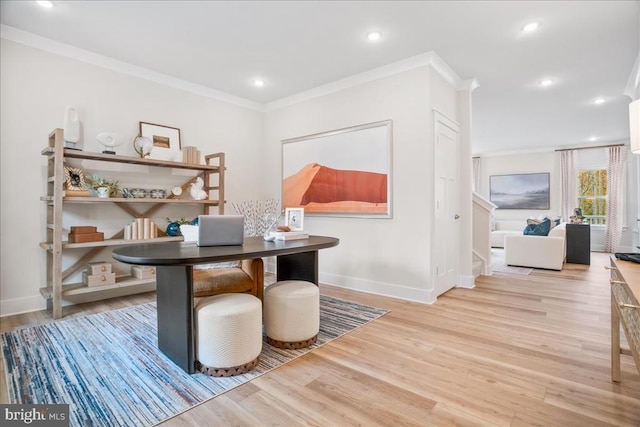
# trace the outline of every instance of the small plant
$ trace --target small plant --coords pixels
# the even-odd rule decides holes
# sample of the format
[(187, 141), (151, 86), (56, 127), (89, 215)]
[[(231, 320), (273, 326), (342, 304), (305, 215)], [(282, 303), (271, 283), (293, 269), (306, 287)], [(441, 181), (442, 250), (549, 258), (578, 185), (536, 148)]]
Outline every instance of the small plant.
[(181, 218), (177, 220), (173, 220), (168, 217), (165, 218), (168, 223), (176, 223), (179, 225), (192, 225), (194, 221), (195, 220), (190, 220), (183, 218)]
[(99, 188), (104, 187), (109, 189), (109, 194), (116, 194), (119, 190), (119, 186), (118, 181), (110, 181), (95, 174), (92, 177), (92, 182), (89, 184), (92, 189), (96, 190)]

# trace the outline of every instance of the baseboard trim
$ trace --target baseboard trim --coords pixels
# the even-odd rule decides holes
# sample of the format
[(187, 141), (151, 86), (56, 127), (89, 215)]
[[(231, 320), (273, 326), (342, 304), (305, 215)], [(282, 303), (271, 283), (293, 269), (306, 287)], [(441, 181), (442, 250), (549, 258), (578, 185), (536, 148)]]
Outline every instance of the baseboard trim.
[(40, 295), (4, 300), (0, 300), (0, 318), (15, 315), (38, 311), (46, 309), (46, 300)]
[(433, 304), (436, 300), (432, 290), (413, 288), (400, 285), (381, 282), (320, 272), (320, 281), (321, 283), (367, 293), (395, 298), (428, 304)]
[(472, 289), (475, 287), (475, 277), (471, 275), (472, 276), (461, 275), (459, 278), (459, 284), (456, 286), (457, 288)]
[[(155, 283), (148, 283), (142, 285), (131, 287), (111, 289), (95, 293), (82, 294), (66, 297), (62, 302), (63, 307), (89, 302), (123, 296), (153, 291), (155, 291)], [(0, 318), (10, 316), (22, 314), (46, 309), (46, 300), (40, 295), (6, 300), (0, 300)]]

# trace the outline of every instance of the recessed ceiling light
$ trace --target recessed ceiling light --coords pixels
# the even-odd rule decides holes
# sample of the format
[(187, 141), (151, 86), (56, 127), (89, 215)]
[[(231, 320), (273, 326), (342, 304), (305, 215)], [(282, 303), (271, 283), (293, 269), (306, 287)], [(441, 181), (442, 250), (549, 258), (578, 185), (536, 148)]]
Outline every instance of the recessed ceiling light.
[(36, 1), (39, 6), (46, 8), (52, 8), (54, 5), (52, 1), (44, 0), (40, 0)]
[(553, 80), (549, 79), (545, 79), (540, 81), (540, 86), (546, 87), (552, 85), (554, 83)]
[(593, 136), (589, 138), (589, 141), (593, 142), (597, 140), (598, 138), (594, 136)]
[(266, 84), (265, 83), (263, 80), (259, 79), (255, 79), (253, 82), (254, 86), (258, 87), (262, 87)]
[(539, 27), (539, 22), (534, 21), (527, 24), (523, 27), (523, 31), (528, 32), (532, 32), (538, 29)]
[(597, 98), (593, 100), (593, 103), (597, 105), (602, 104), (606, 101), (605, 100), (604, 98)]
[(371, 32), (369, 33), (368, 33), (367, 37), (369, 41), (376, 41), (380, 40), (381, 36), (381, 33), (379, 32)]

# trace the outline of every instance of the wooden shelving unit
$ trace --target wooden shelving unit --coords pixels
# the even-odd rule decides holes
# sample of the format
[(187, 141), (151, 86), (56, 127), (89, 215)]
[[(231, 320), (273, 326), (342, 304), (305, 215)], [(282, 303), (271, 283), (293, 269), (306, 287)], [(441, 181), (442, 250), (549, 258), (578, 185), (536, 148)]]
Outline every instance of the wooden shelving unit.
[[(181, 241), (182, 237), (164, 237), (141, 240), (123, 240), (123, 231), (103, 241), (82, 243), (70, 243), (62, 240), (62, 218), (65, 204), (76, 203), (110, 203), (116, 205), (134, 218), (150, 217), (167, 204), (201, 205), (204, 213), (224, 214), (224, 188), (225, 158), (224, 153), (217, 153), (205, 156), (206, 164), (200, 165), (126, 156), (92, 153), (64, 148), (64, 137), (62, 129), (55, 129), (49, 136), (48, 145), (41, 153), (47, 157), (47, 194), (40, 199), (47, 204), (46, 241), (39, 244), (47, 253), (46, 286), (40, 289), (40, 293), (47, 301), (47, 307), (51, 310), (54, 319), (62, 318), (62, 299), (66, 296), (94, 293), (112, 289), (131, 287), (155, 282), (155, 279), (139, 279), (129, 276), (116, 277), (116, 284), (90, 287), (81, 283), (64, 283), (66, 279), (80, 269), (105, 248), (116, 246), (145, 243), (157, 243), (169, 241)], [(74, 159), (148, 166), (163, 168), (192, 170), (199, 173), (182, 185), (183, 192), (188, 191), (190, 184), (200, 177), (205, 181), (204, 189), (209, 196), (207, 200), (197, 200), (181, 199), (171, 196), (164, 199), (140, 198), (119, 198), (73, 197), (64, 195), (64, 159)], [(91, 249), (68, 268), (62, 269), (62, 251), (76, 248)], [(145, 211), (139, 212), (131, 206), (142, 206)]]

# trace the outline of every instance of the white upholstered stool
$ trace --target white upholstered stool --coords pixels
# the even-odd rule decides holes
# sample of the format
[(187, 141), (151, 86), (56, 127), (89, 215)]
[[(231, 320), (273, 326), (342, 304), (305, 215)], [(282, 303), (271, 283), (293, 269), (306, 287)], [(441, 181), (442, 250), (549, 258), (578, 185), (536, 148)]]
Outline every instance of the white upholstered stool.
[(295, 349), (307, 347), (315, 343), (318, 335), (320, 319), (319, 308), (319, 289), (315, 284), (304, 281), (289, 280), (277, 282), (267, 287), (264, 293), (264, 324), (268, 343), (278, 348)]
[(253, 369), (258, 363), (258, 357), (262, 349), (262, 302), (253, 295), (238, 293), (227, 293), (204, 298), (198, 302), (195, 308), (196, 318), (196, 370), (217, 377), (243, 374)]

